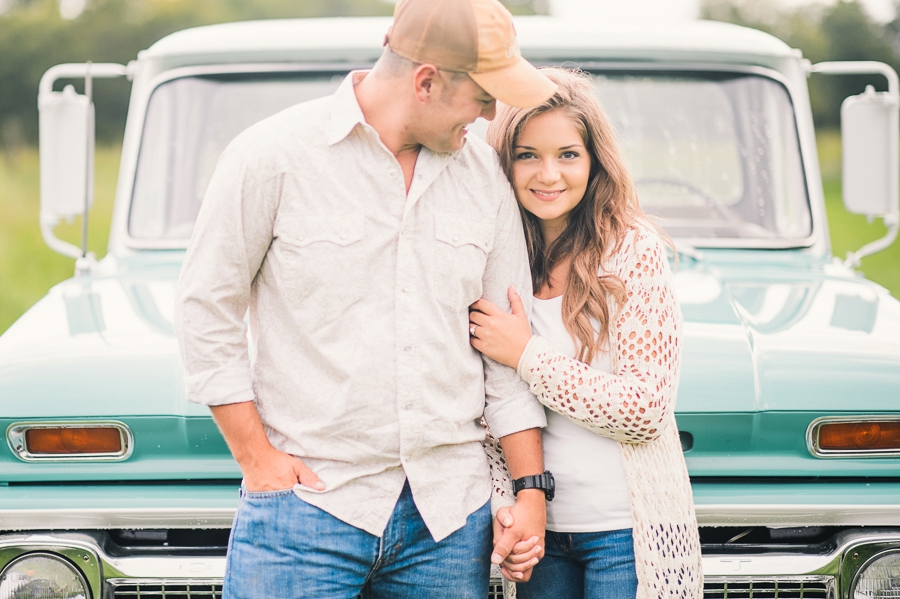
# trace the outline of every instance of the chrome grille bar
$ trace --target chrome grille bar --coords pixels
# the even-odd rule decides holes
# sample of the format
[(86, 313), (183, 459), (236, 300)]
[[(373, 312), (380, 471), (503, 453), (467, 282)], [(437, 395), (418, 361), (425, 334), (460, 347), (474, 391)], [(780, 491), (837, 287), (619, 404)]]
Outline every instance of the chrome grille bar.
[(836, 599), (836, 589), (834, 576), (780, 576), (726, 577), (710, 576), (705, 578), (704, 593), (704, 599)]

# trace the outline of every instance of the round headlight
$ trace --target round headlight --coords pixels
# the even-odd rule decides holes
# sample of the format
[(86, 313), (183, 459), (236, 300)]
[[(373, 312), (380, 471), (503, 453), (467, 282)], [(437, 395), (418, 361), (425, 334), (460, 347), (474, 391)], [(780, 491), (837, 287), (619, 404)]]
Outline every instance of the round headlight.
[(876, 558), (869, 563), (858, 573), (853, 593), (853, 599), (884, 599), (900, 597), (900, 552), (892, 552)]
[(65, 559), (46, 553), (31, 553), (18, 558), (6, 566), (0, 575), (0, 599), (86, 599), (90, 597), (85, 580), (79, 571)]

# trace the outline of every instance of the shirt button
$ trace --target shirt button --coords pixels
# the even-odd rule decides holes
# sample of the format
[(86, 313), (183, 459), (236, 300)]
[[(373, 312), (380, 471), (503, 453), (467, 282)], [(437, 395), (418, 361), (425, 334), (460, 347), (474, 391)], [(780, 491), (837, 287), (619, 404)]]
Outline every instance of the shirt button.
[(406, 346), (405, 348), (404, 346), (404, 351), (407, 352), (411, 352), (412, 350), (412, 346)]
[(451, 240), (455, 242), (458, 241), (458, 235), (453, 235)]
[(389, 172), (389, 174), (391, 177), (395, 177), (397, 173), (396, 172), (396, 171), (392, 169)]

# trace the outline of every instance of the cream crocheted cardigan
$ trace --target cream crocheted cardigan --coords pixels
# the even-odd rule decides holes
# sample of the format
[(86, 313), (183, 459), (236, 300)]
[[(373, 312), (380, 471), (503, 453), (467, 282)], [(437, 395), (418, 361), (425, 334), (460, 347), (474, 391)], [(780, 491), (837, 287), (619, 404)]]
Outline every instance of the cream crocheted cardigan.
[[(642, 227), (628, 235), (619, 252), (612, 256), (605, 270), (625, 282), (627, 298), (610, 332), (612, 373), (601, 372), (555, 350), (544, 338), (533, 336), (519, 361), (518, 372), (544, 406), (570, 418), (574, 423), (619, 442), (629, 491), (634, 525), (633, 534), (638, 582), (637, 599), (677, 598), (692, 599), (703, 597), (700, 546), (690, 484), (673, 413), (678, 382), (683, 320), (673, 295), (671, 274), (663, 244), (656, 234)], [(489, 437), (485, 444), (494, 479), (492, 504), (495, 509), (514, 502), (509, 475), (498, 443)]]

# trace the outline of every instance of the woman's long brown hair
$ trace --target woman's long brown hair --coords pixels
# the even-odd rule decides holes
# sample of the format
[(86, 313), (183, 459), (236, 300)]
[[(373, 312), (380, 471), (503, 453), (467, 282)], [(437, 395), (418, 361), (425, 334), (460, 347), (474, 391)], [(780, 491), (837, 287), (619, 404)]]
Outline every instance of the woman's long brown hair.
[[(538, 217), (521, 208), (534, 288), (539, 291), (548, 281), (553, 267), (567, 259), (572, 259), (563, 292), (562, 316), (566, 328), (575, 343), (577, 359), (589, 364), (605, 346), (611, 323), (626, 300), (625, 283), (617, 276), (604, 273), (607, 259), (620, 249), (628, 232), (643, 217), (635, 188), (615, 140), (612, 125), (597, 101), (589, 76), (580, 72), (557, 68), (546, 68), (540, 70), (558, 85), (558, 90), (548, 101), (534, 108), (520, 109), (498, 103), (497, 114), (488, 128), (486, 139), (499, 154), (501, 164), (509, 180), (513, 182), (513, 167), (518, 137), (532, 118), (558, 109), (570, 117), (580, 133), (592, 161), (589, 179), (583, 200), (570, 212), (564, 232), (549, 247), (545, 242)], [(595, 331), (592, 320), (599, 324), (599, 333)]]

